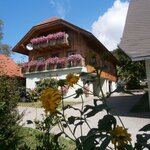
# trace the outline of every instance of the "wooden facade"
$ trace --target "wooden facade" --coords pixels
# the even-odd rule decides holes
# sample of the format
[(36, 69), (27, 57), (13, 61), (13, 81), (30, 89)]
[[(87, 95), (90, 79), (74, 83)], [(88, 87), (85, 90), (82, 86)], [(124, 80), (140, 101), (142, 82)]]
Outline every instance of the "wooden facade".
[[(97, 66), (102, 64), (102, 55), (105, 53), (109, 54), (109, 59), (104, 63), (108, 66), (106, 70), (102, 72), (102, 77), (107, 79), (110, 80), (115, 81), (117, 80), (116, 69), (116, 65), (117, 61), (109, 51), (95, 38), (93, 34), (70, 23), (62, 19), (58, 18), (51, 18), (31, 28), (31, 29), (22, 39), (13, 49), (13, 51), (23, 54), (24, 54), (29, 56), (29, 61), (32, 61), (37, 60), (41, 58), (45, 60), (49, 59), (48, 58), (56, 56), (60, 58), (67, 58), (69, 55), (74, 54), (79, 54), (83, 57), (84, 61), (84, 63), (82, 60), (82, 66), (86, 67), (88, 72), (92, 72), (93, 68), (90, 64), (91, 57), (92, 55), (96, 56), (96, 61), (98, 62)], [(67, 34), (68, 35), (67, 40), (66, 42), (62, 43), (57, 43), (57, 42), (53, 45), (46, 43), (42, 46), (33, 47), (33, 49), (32, 50), (28, 50), (27, 46), (33, 38), (36, 38), (49, 35), (50, 34), (58, 33), (59, 32), (63, 32)]]

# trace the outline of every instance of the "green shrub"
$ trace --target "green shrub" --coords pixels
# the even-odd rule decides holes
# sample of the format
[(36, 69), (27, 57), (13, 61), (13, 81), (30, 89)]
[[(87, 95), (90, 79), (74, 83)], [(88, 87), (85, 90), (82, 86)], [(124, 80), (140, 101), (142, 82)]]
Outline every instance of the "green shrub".
[(49, 87), (57, 89), (58, 87), (58, 80), (53, 78), (44, 78), (46, 79), (42, 79), (38, 82), (37, 83), (37, 84), (36, 88), (38, 92), (40, 92), (45, 89)]
[(3, 150), (8, 150), (6, 149), (12, 150), (16, 149), (16, 147), (19, 141), (19, 133), (18, 135), (19, 130), (19, 126), (17, 123), (18, 120), (19, 122), (20, 117), (16, 109), (17, 104), (19, 97), (19, 93), (17, 88), (17, 84), (15, 80), (15, 79), (10, 78), (5, 76), (1, 77), (0, 78), (0, 116), (0, 149)]

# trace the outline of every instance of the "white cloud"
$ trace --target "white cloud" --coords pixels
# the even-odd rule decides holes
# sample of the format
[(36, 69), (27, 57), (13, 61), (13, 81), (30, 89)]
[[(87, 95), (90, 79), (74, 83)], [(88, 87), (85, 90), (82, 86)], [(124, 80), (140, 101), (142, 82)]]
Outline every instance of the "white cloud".
[(127, 2), (123, 2), (119, 0), (115, 0), (115, 1), (112, 7), (107, 10), (103, 15), (99, 17), (97, 21), (95, 21), (92, 25), (92, 32), (101, 42), (102, 43), (106, 46), (107, 49), (111, 51), (117, 48), (118, 43), (119, 44), (121, 36), (122, 36), (124, 26), (127, 12), (128, 7), (129, 3), (126, 1)]
[(50, 0), (50, 3), (52, 6), (53, 7), (57, 10), (56, 11), (61, 18), (65, 18), (66, 14), (68, 13), (70, 9), (69, 0), (62, 0), (64, 1), (60, 0)]

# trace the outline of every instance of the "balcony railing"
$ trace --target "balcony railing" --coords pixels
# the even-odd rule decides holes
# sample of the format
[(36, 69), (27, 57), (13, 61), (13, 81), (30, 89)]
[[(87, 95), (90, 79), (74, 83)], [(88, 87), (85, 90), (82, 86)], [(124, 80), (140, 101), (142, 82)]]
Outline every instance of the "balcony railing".
[(20, 66), (22, 66), (22, 73), (24, 73), (37, 72), (48, 70), (52, 70), (56, 69), (67, 68), (81, 66), (85, 65), (84, 64), (84, 58), (79, 54), (74, 54), (76, 55), (72, 55), (66, 58), (58, 58), (60, 57), (49, 58), (45, 61), (36, 61), (36, 60), (24, 63)]
[(55, 47), (59, 46), (63, 47), (64, 45), (64, 47), (69, 46), (68, 36), (69, 36), (67, 33), (63, 32), (57, 32), (57, 33), (46, 35), (48, 36), (43, 36), (31, 39), (30, 43), (32, 44), (33, 49), (43, 49), (49, 47)]

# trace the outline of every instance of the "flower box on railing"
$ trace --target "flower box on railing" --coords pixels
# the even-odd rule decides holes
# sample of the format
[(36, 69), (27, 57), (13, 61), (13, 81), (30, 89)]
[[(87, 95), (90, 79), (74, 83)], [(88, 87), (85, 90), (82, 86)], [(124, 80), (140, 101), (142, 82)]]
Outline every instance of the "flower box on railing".
[(51, 70), (55, 69), (64, 68), (68, 66), (68, 67), (72, 67), (81, 66), (82, 64), (83, 57), (79, 54), (74, 54), (76, 55), (72, 55), (66, 58), (58, 58), (60, 57), (49, 58), (45, 61), (36, 61), (38, 60), (31, 61), (27, 63), (24, 63), (20, 66), (22, 66), (22, 73), (31, 72), (40, 71), (47, 70)]
[(37, 71), (41, 71), (45, 70), (45, 62), (41, 61), (38, 61), (36, 65), (37, 67)]
[(32, 45), (34, 49), (39, 48), (43, 48), (49, 46), (61, 45), (64, 44), (69, 45), (68, 38), (68, 34), (64, 32), (59, 32), (52, 34), (48, 34), (47, 36), (43, 36), (31, 39), (30, 42)]
[(69, 67), (81, 66), (79, 65), (81, 65), (82, 57), (80, 54), (73, 54), (75, 55), (70, 55), (67, 59), (67, 60)]

